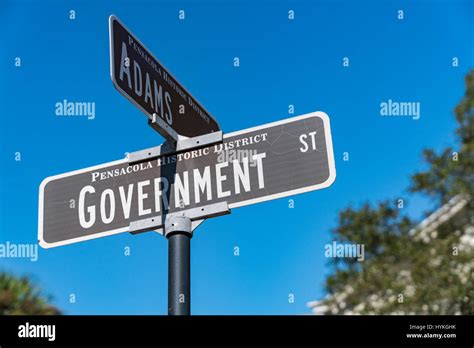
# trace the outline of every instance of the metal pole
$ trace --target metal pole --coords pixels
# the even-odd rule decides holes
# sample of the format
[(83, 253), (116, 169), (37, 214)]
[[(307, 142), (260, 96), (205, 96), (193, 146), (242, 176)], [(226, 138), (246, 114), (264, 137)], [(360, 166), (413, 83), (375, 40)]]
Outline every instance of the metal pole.
[(169, 224), (165, 224), (165, 232), (169, 242), (168, 269), (168, 315), (190, 315), (190, 241), (192, 236), (191, 223), (189, 219), (182, 217), (178, 217), (170, 220)]

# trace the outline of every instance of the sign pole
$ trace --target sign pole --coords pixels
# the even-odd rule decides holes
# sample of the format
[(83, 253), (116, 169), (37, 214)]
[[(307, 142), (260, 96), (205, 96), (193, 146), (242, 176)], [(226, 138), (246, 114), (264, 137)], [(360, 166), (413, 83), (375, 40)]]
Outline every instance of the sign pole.
[[(134, 234), (154, 230), (165, 235), (169, 243), (168, 268), (168, 315), (190, 315), (190, 243), (194, 229), (205, 219), (228, 214), (235, 208), (329, 187), (335, 181), (336, 175), (329, 118), (324, 112), (315, 112), (224, 135), (216, 121), (113, 14), (109, 19), (111, 77), (115, 88), (147, 115), (149, 125), (167, 140), (161, 145), (131, 153), (124, 159), (46, 178), (39, 187), (38, 241), (44, 249), (125, 232)], [(78, 197), (78, 206), (73, 210), (67, 202)], [(181, 107), (190, 104), (185, 118), (180, 116)], [(148, 92), (138, 95), (136, 91), (143, 89)], [(148, 93), (150, 79), (154, 88)]]
[(165, 236), (167, 237), (169, 245), (168, 252), (168, 315), (190, 315), (190, 243), (192, 236), (192, 226), (190, 218), (180, 216), (170, 218), (165, 224)]

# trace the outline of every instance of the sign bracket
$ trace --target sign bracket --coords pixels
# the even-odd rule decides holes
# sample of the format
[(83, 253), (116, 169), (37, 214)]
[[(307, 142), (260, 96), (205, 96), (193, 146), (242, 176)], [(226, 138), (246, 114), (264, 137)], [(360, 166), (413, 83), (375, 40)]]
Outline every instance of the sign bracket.
[(160, 134), (168, 141), (173, 142), (178, 142), (184, 138), (188, 138), (180, 135), (166, 122), (160, 117), (155, 113), (154, 113), (150, 116), (148, 116), (148, 125), (151, 127)]
[(190, 138), (178, 136), (180, 137), (178, 141), (170, 140), (168, 139), (161, 145), (138, 151), (129, 153), (127, 157), (129, 164), (134, 164), (139, 162), (148, 161), (156, 158), (162, 156), (177, 153), (202, 147), (208, 146), (213, 144), (222, 143), (223, 139), (223, 134), (222, 130)]
[(140, 220), (130, 222), (129, 227), (129, 232), (134, 234), (147, 231), (155, 230), (164, 227), (164, 233), (166, 237), (168, 233), (166, 226), (172, 221), (177, 218), (188, 218), (191, 222), (193, 221), (224, 215), (232, 213), (227, 202), (220, 202), (214, 204), (188, 209), (165, 215), (161, 215)]

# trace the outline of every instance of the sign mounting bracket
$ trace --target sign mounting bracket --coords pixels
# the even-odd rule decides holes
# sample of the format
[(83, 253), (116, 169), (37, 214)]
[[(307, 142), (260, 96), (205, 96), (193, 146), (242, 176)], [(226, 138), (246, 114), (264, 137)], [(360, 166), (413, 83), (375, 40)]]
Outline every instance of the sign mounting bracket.
[[(169, 225), (169, 223), (177, 218), (187, 218), (191, 221), (202, 220), (200, 219), (215, 217), (223, 215), (230, 214), (231, 212), (227, 202), (220, 202), (205, 206), (188, 209), (174, 213), (152, 217), (135, 221), (129, 223), (129, 232), (133, 234), (159, 229)], [(164, 231), (165, 235), (169, 232), (165, 227)]]
[[(221, 130), (195, 137), (190, 138), (178, 136), (178, 142), (168, 138), (162, 145), (134, 152), (129, 153), (127, 157), (129, 164), (132, 164), (151, 160), (161, 156), (185, 151), (223, 142), (223, 134)], [(161, 122), (165, 122), (160, 119)], [(151, 126), (155, 129), (157, 128)]]
[(151, 127), (160, 134), (168, 141), (173, 142), (180, 142), (178, 141), (188, 138), (178, 134), (177, 132), (160, 117), (155, 113), (152, 114), (152, 115), (148, 117), (148, 125)]

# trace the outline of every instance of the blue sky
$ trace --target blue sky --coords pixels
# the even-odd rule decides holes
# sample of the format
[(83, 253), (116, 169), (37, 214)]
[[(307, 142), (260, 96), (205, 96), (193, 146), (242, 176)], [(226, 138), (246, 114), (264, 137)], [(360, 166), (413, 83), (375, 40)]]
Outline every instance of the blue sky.
[[(19, 1), (3, 0), (0, 19), (3, 24), (0, 85), (0, 243), (35, 243), (37, 239), (38, 186), (45, 177), (122, 158), (125, 153), (161, 144), (162, 138), (149, 127), (143, 114), (115, 90), (109, 76), (108, 16), (115, 13), (219, 122), (225, 133), (290, 117), (287, 105), (295, 104), (295, 115), (321, 110), (330, 116), (338, 179), (331, 188), (294, 197), (295, 209), (288, 209), (288, 198), (233, 210), (232, 214), (207, 221), (196, 230), (192, 243), (192, 313), (198, 314), (307, 314), (306, 302), (324, 296), (324, 280), (329, 271), (323, 245), (331, 242), (330, 230), (336, 226), (338, 212), (348, 205), (406, 196), (410, 175), (423, 167), (421, 152), (424, 147), (442, 148), (455, 143), (453, 109), (464, 93), (464, 76), (474, 63), (474, 5), (472, 1), (194, 1)], [(40, 249), (39, 261), (0, 258), (0, 268), (18, 274), (30, 274), (66, 314), (166, 314), (167, 302), (167, 241), (155, 232), (132, 236), (127, 233), (47, 250)], [(421, 102), (421, 119), (380, 116), (380, 103), (387, 100)], [(55, 116), (55, 103), (63, 100), (96, 102), (96, 118)], [(406, 213), (418, 219), (429, 206), (421, 197), (410, 197)], [(186, 20), (178, 20), (178, 10), (185, 10)], [(233, 67), (233, 57), (240, 57), (240, 68)], [(295, 20), (288, 20), (288, 10), (295, 10)], [(342, 67), (343, 57), (349, 57), (350, 67)], [(452, 57), (459, 57), (459, 67), (452, 67)], [(69, 10), (76, 11), (76, 20), (69, 20)], [(404, 10), (404, 20), (397, 19), (397, 10)], [(295, 294), (295, 303), (288, 303), (288, 294)], [(76, 303), (69, 303), (69, 294), (76, 294)], [(234, 246), (240, 247), (240, 256), (233, 256)], [(15, 67), (15, 57), (21, 57), (21, 67)], [(131, 256), (124, 256), (124, 247), (130, 247)], [(345, 151), (351, 156), (349, 161), (341, 160)], [(15, 161), (15, 152), (21, 152), (21, 161)]]

